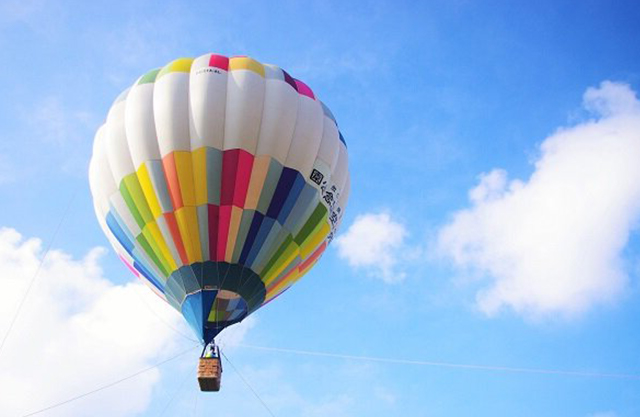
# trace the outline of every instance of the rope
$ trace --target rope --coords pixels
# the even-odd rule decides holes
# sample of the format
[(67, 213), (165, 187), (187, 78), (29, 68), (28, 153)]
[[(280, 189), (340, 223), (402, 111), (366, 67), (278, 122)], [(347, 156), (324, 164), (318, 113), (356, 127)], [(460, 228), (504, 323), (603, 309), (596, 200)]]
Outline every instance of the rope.
[(30, 281), (27, 288), (20, 301), (17, 308), (12, 317), (9, 327), (0, 344), (0, 353), (1, 353), (22, 309), (27, 298), (40, 272), (48, 254), (56, 238), (59, 231), (71, 208), (72, 204), (76, 197), (79, 189), (77, 186), (68, 202), (58, 223), (51, 238), (48, 243), (42, 258), (41, 259), (36, 271)]
[(267, 411), (272, 417), (275, 417), (274, 413), (271, 410), (258, 394), (245, 378), (243, 376), (240, 372), (233, 364), (224, 353), (220, 352), (222, 353), (222, 355), (229, 364), (237, 374), (240, 378), (247, 386), (253, 394), (260, 402)]
[(169, 400), (160, 414), (160, 417), (162, 417), (168, 409), (171, 404), (173, 401), (177, 396), (184, 386), (184, 385), (191, 373), (192, 372), (188, 371), (183, 379), (177, 390), (175, 391), (173, 395)]
[(363, 356), (339, 354), (313, 351), (267, 347), (239, 344), (238, 346), (251, 349), (281, 352), (303, 355), (367, 361), (400, 364), (441, 367), (483, 370), (494, 371), (518, 373), (541, 374), (572, 376), (598, 378), (640, 380), (640, 374), (612, 373), (590, 372), (567, 370), (562, 370), (498, 366), (471, 364), (464, 364), (447, 362), (425, 361)]
[(41, 409), (22, 416), (23, 417), (29, 417), (61, 406), (72, 402), (111, 387), (149, 371), (178, 358), (184, 355), (199, 346), (198, 344), (168, 359), (162, 361), (154, 365), (115, 381), (104, 385), (100, 387), (68, 399), (51, 405)]

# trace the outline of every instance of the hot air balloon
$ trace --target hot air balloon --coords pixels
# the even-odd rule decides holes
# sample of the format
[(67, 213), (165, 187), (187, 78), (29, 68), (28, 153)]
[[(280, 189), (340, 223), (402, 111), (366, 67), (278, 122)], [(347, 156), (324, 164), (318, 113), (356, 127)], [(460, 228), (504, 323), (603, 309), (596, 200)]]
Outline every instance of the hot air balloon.
[[(330, 110), (319, 100), (309, 86), (277, 66), (264, 64), (245, 56), (228, 57), (208, 53), (195, 59), (181, 58), (141, 76), (115, 100), (95, 137), (89, 172), (90, 185), (97, 219), (121, 260), (160, 297), (181, 313), (205, 347), (200, 364), (202, 390), (219, 390), (221, 366), (213, 339), (225, 328), (239, 322), (286, 291), (315, 265), (334, 235), (343, 215), (350, 188), (346, 143)], [(215, 370), (204, 362), (211, 358), (217, 358)], [(205, 376), (215, 374), (217, 381)]]

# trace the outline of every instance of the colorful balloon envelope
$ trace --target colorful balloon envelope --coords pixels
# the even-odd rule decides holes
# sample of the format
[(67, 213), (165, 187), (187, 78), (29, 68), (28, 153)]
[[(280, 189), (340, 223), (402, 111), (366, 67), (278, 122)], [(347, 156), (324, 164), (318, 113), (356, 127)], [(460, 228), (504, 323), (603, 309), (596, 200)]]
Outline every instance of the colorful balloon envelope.
[(332, 114), (307, 85), (291, 76), (283, 69), (242, 56), (228, 58), (222, 55), (208, 54), (194, 59), (182, 58), (143, 75), (113, 103), (106, 120), (96, 133), (89, 175), (95, 210), (101, 226), (119, 256), (134, 274), (183, 315), (201, 341), (208, 343), (224, 328), (240, 321), (285, 291), (313, 267), (331, 240), (342, 218), (350, 187), (346, 145)]

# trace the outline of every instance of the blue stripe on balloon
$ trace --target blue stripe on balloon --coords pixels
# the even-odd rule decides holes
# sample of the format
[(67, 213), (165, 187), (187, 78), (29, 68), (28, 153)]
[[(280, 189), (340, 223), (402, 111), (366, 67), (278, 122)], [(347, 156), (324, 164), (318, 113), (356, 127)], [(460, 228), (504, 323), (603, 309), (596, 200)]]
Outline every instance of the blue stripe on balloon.
[(127, 253), (131, 254), (134, 248), (134, 245), (120, 225), (111, 211), (107, 215), (106, 219), (106, 223), (110, 231), (112, 232), (114, 236), (127, 252)]
[(290, 213), (293, 208), (295, 203), (298, 199), (303, 188), (305, 184), (305, 180), (300, 173), (296, 172), (296, 176), (284, 203), (277, 218), (278, 222), (283, 225)]
[(286, 201), (292, 187), (296, 179), (297, 175), (299, 175), (298, 171), (287, 167), (284, 167), (279, 178), (278, 183), (267, 212), (267, 216), (272, 218), (277, 219)]
[(199, 292), (189, 295), (182, 304), (181, 310), (184, 317), (199, 339), (203, 340), (203, 330), (202, 309), (202, 293), (200, 290)]
[(262, 247), (269, 233), (276, 221), (272, 218), (266, 217), (263, 221), (259, 230), (252, 248), (251, 249), (247, 258), (246, 263), (247, 265), (251, 265)]
[(139, 272), (152, 284), (162, 293), (164, 294), (164, 290), (163, 286), (159, 280), (140, 262), (134, 258), (134, 262), (133, 267)]
[(244, 244), (239, 260), (239, 263), (245, 265), (247, 258), (252, 247), (255, 239), (257, 235), (264, 217), (264, 215), (256, 211), (253, 218), (246, 238)]

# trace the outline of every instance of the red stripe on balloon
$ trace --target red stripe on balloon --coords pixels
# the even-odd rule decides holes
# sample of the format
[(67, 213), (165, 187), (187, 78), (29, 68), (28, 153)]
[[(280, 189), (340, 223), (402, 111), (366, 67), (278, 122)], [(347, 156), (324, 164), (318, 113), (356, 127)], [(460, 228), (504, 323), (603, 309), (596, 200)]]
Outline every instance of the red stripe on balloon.
[(238, 151), (238, 159), (237, 166), (235, 187), (233, 201), (233, 205), (242, 208), (244, 208), (246, 198), (250, 182), (254, 159), (254, 156), (244, 150), (240, 149)]
[(323, 253), (327, 246), (326, 240), (315, 250), (313, 254), (299, 265), (298, 268), (301, 271), (305, 270), (309, 265), (319, 258), (319, 256)]
[(244, 207), (251, 176), (253, 166), (254, 156), (241, 148), (223, 151), (222, 172), (221, 197), (220, 202), (221, 206), (225, 206), (234, 205), (240, 208)]
[(218, 261), (224, 261), (229, 231), (231, 215), (232, 206), (220, 206), (219, 209), (219, 219), (218, 228), (216, 257), (215, 260)]
[(212, 54), (209, 60), (209, 65), (210, 67), (214, 67), (228, 71), (229, 63), (229, 58), (225, 56), (222, 55)]
[(228, 206), (233, 204), (233, 196), (235, 188), (235, 173), (237, 169), (238, 161), (238, 149), (223, 151), (222, 166), (222, 173), (220, 203), (221, 206)]
[(168, 213), (164, 213), (163, 216), (167, 222), (168, 228), (181, 260), (184, 265), (188, 265), (189, 263), (176, 220), (173, 211)]
[(296, 267), (291, 269), (288, 273), (281, 277), (277, 280), (273, 282), (268, 286), (267, 291), (268, 293), (271, 289), (275, 288), (282, 282), (288, 278), (294, 273), (298, 271), (298, 267)]
[(296, 272), (301, 272), (310, 266), (313, 262), (317, 260), (327, 247), (326, 240), (313, 252), (311, 256), (302, 262), (295, 268), (294, 268), (285, 275), (277, 280), (278, 281), (273, 282), (268, 286), (267, 291), (277, 287), (281, 283), (291, 276), (292, 273)]

